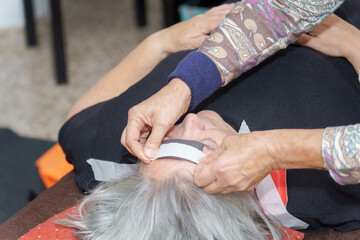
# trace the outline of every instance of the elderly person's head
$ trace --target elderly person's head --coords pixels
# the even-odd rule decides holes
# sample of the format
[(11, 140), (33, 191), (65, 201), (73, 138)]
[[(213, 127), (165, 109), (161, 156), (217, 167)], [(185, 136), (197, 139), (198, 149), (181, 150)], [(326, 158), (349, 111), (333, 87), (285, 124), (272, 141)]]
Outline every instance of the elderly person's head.
[[(239, 192), (223, 195), (209, 195), (193, 184), (193, 173), (196, 165), (188, 160), (168, 159), (158, 159), (147, 165), (140, 162), (138, 170), (134, 175), (109, 183), (102, 184), (86, 197), (80, 205), (78, 216), (73, 216), (70, 225), (78, 229), (77, 232), (80, 239), (152, 239), (156, 240), (167, 239), (261, 239), (281, 239), (281, 230), (264, 215), (254, 194), (250, 192)], [(168, 133), (166, 138), (173, 139), (182, 139), (198, 141), (204, 144), (203, 152), (207, 154), (214, 150), (222, 141), (225, 136), (236, 132), (217, 114), (210, 111), (202, 111), (196, 115), (189, 113), (182, 123), (172, 128)]]

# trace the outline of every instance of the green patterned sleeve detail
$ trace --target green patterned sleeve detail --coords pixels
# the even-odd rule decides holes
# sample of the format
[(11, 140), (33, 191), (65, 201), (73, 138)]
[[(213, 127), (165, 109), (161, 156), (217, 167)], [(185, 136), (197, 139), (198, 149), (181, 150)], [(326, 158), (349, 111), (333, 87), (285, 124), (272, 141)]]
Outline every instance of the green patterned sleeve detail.
[(329, 127), (325, 129), (322, 141), (322, 154), (324, 162), (325, 168), (327, 168), (332, 178), (338, 183), (343, 185), (346, 184), (355, 184), (360, 183), (360, 124), (356, 124), (354, 125), (345, 126), (337, 127)]

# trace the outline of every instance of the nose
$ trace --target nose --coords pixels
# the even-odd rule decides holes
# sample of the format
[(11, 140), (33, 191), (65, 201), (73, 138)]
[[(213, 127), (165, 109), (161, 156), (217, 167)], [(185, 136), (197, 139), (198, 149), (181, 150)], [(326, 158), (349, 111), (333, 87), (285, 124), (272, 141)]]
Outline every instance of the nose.
[(198, 130), (204, 130), (204, 124), (201, 120), (196, 114), (191, 113), (187, 115), (183, 121), (184, 135), (187, 135), (192, 134)]

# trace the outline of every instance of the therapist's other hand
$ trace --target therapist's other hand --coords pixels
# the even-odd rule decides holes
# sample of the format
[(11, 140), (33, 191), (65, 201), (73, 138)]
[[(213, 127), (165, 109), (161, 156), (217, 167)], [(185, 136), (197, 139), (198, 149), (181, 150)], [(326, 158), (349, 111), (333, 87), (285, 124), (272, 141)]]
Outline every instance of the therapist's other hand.
[(241, 191), (250, 190), (268, 174), (274, 169), (274, 165), (273, 150), (265, 132), (254, 132), (249, 134), (236, 134), (225, 137), (222, 144), (212, 153), (200, 161), (194, 172), (194, 181), (197, 186), (202, 188), (207, 194), (223, 193), (223, 194), (236, 191)]
[(154, 158), (164, 137), (168, 131), (175, 123), (187, 110), (190, 104), (191, 98), (191, 93), (190, 89), (186, 83), (179, 79), (175, 78), (158, 92), (149, 98), (130, 109), (128, 113), (128, 122), (122, 134), (121, 142), (128, 150), (130, 152), (146, 163), (150, 163), (150, 159)]
[(337, 57), (343, 57), (347, 58), (351, 56), (354, 52), (359, 53), (356, 49), (360, 47), (358, 45), (360, 31), (355, 27), (339, 17), (334, 14), (332, 14), (316, 27), (305, 34), (302, 34), (296, 43), (313, 49), (320, 52), (330, 56)]
[(166, 53), (174, 53), (179, 51), (188, 50), (199, 48), (201, 44), (209, 35), (226, 15), (235, 5), (234, 3), (230, 4), (225, 4), (212, 8), (205, 13), (204, 14), (200, 14), (188, 20), (178, 23), (159, 32), (162, 36), (161, 41), (161, 45)]
[(272, 171), (278, 169), (315, 169), (324, 170), (324, 163), (322, 157), (321, 145), (324, 129), (314, 129), (310, 130), (304, 129), (282, 129), (280, 130), (260, 131), (247, 134), (236, 134), (225, 137), (222, 144), (218, 148), (199, 163), (194, 173), (194, 181), (197, 186), (202, 188), (207, 194), (223, 193), (223, 194), (236, 191), (243, 191), (250, 190), (255, 187), (258, 183)]

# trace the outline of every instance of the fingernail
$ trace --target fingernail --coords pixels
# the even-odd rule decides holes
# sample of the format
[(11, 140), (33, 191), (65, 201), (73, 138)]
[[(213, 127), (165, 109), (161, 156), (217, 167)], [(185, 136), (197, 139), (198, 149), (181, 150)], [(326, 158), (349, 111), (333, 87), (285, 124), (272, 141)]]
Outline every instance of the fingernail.
[(155, 156), (153, 155), (155, 155), (155, 151), (149, 148), (145, 147), (144, 152), (146, 156), (152, 160)]

